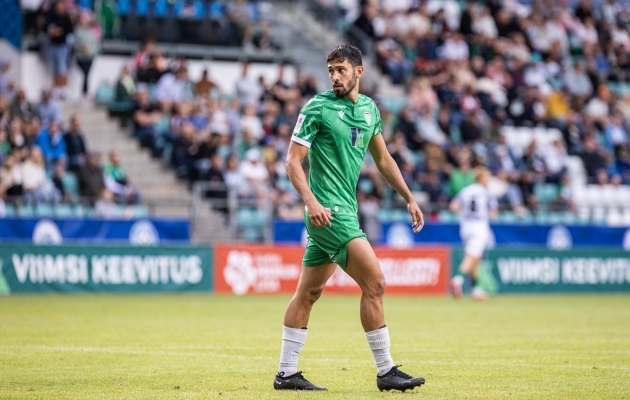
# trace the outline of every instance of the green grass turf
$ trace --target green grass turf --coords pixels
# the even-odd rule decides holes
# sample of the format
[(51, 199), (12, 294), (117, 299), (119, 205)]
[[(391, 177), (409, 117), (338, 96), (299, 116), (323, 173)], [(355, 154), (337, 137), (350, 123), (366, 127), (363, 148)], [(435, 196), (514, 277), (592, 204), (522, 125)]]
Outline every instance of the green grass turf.
[(630, 399), (630, 295), (538, 296), (501, 296), (479, 304), (468, 299), (387, 297), (386, 312), (392, 340), (392, 355), (404, 371), (426, 377), (426, 386), (405, 393), (379, 392), (375, 385), (375, 368), (358, 319), (358, 297), (324, 295), (313, 311), (307, 343), (301, 355), (300, 367), (312, 382), (329, 387), (326, 393), (274, 392), (271, 383), (277, 367), (283, 313), (289, 296), (228, 297), (208, 295), (141, 295), (19, 296), (0, 298), (0, 399), (395, 399), (412, 398), (453, 399), (564, 399), (568, 398), (603, 399)]

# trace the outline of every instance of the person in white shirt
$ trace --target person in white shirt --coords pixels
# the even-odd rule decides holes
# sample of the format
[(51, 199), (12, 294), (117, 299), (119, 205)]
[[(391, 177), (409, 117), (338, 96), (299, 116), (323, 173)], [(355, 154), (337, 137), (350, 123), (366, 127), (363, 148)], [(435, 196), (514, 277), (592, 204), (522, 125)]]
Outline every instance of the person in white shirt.
[(451, 211), (461, 213), (460, 222), (460, 235), (464, 244), (464, 258), (460, 264), (458, 274), (451, 279), (451, 287), (456, 298), (462, 297), (463, 291), (463, 286), (467, 275), (471, 275), (473, 283), (472, 296), (474, 300), (485, 300), (489, 294), (477, 284), (478, 268), (485, 249), (492, 243), (493, 237), (489, 223), (490, 218), (495, 219), (498, 213), (498, 202), (490, 193), (487, 188), (491, 173), (486, 167), (476, 167), (475, 172), (476, 183), (465, 188), (454, 198), (450, 204)]

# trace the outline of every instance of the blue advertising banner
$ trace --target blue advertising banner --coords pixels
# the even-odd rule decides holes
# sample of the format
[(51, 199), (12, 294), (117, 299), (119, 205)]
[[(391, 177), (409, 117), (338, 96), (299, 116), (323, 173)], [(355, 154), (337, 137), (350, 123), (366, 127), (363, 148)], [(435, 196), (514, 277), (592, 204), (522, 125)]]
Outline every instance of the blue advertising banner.
[[(524, 225), (492, 224), (492, 228), (497, 246), (545, 246), (552, 249), (567, 249), (580, 246), (591, 246), (621, 248), (630, 250), (630, 227), (580, 226), (558, 225)], [(460, 245), (459, 224), (445, 224), (427, 223), (419, 234), (414, 235), (411, 230), (410, 223), (393, 223), (383, 224), (381, 238), (378, 244), (402, 248), (409, 247), (415, 244), (449, 244)], [(293, 222), (275, 221), (274, 226), (274, 239), (276, 243), (305, 243), (305, 231), (303, 222)]]
[(12, 241), (27, 242), (42, 244), (60, 244), (65, 242), (99, 244), (113, 243), (139, 245), (146, 245), (186, 243), (190, 242), (189, 224), (188, 220), (176, 219), (102, 220), (78, 219), (22, 219), (7, 218), (0, 220), (0, 242)]

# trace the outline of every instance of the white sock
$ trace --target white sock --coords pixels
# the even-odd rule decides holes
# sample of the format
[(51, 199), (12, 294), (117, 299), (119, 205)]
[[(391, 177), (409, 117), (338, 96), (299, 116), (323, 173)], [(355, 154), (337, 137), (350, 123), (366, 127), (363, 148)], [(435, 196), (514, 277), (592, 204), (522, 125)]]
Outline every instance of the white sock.
[(307, 329), (289, 328), (283, 325), (283, 330), (281, 354), (279, 366), (279, 373), (284, 373), (285, 377), (297, 373), (298, 362), (298, 358), (307, 337)]
[(382, 375), (388, 372), (395, 365), (390, 354), (390, 340), (388, 328), (385, 326), (377, 330), (366, 332), (366, 335), (369, 347), (373, 354), (378, 371), (378, 375)]

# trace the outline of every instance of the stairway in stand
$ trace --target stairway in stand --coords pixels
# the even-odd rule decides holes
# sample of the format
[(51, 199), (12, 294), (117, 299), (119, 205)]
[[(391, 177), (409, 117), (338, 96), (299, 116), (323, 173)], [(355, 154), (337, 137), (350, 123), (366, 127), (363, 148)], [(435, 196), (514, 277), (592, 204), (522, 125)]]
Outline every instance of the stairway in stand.
[(191, 220), (191, 238), (196, 243), (210, 243), (227, 241), (225, 224), (222, 217), (211, 210), (209, 203), (204, 201), (198, 209), (193, 222), (192, 207), (192, 194), (185, 183), (176, 178), (174, 171), (164, 166), (161, 159), (152, 159), (147, 149), (141, 149), (136, 139), (129, 134), (127, 129), (121, 128), (115, 120), (109, 118), (105, 109), (95, 107), (90, 101), (66, 101), (62, 106), (64, 124), (65, 128), (71, 115), (76, 113), (81, 120), (87, 148), (102, 152), (102, 161), (106, 163), (109, 151), (115, 150), (120, 153), (121, 161), (130, 181), (140, 192), (144, 203), (149, 206), (151, 216), (155, 218), (186, 218)]

